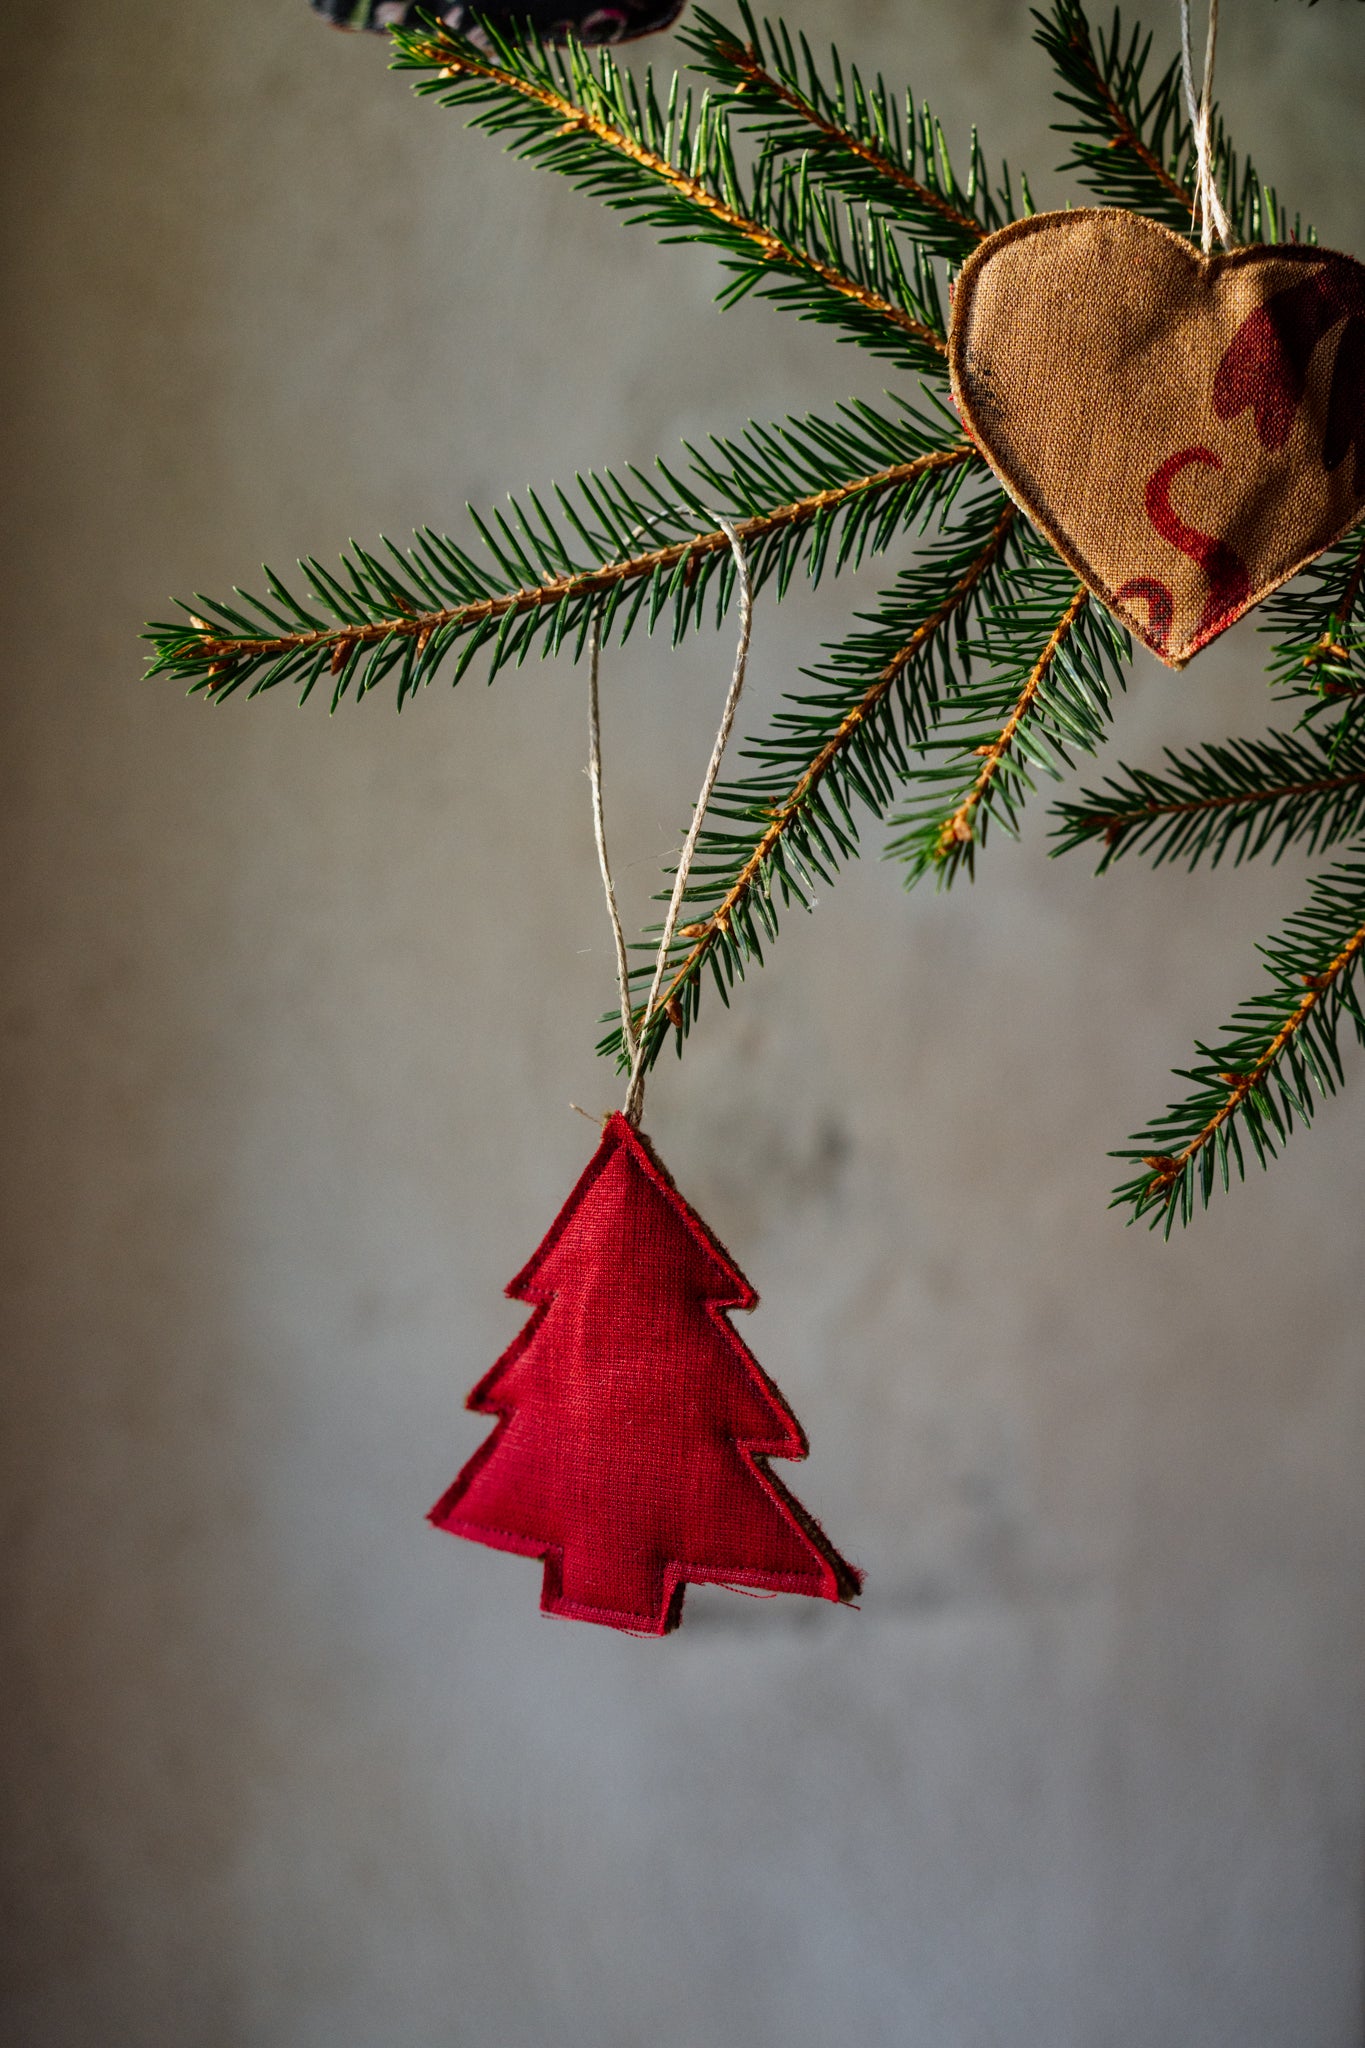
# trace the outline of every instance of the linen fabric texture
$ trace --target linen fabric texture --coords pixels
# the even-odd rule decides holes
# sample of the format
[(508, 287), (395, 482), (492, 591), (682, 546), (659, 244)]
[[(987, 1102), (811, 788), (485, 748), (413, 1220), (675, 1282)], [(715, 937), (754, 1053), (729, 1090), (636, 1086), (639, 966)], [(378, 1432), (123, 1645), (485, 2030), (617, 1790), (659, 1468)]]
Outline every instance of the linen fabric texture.
[(1175, 232), (1125, 210), (1094, 208), (1039, 215), (1013, 223), (979, 245), (956, 280), (948, 343), (953, 394), (966, 428), (1011, 495), (1100, 600), (1169, 667), (1177, 668), (1365, 516), (1365, 267), (1348, 256), (1301, 244), (1248, 246), (1207, 258)]
[(713, 1234), (679, 1194), (647, 1141), (618, 1113), (607, 1121), (600, 1146), (539, 1249), (505, 1291), (536, 1308), (531, 1320), (468, 1398), (470, 1409), (498, 1417), (498, 1426), (430, 1513), (431, 1522), (452, 1534), (544, 1560), (543, 1610), (644, 1635), (663, 1635), (678, 1626), (687, 1582), (708, 1582), (850, 1602), (861, 1588), (861, 1575), (835, 1552), (820, 1527), (768, 1469), (768, 1458), (804, 1458), (807, 1440), (788, 1406), (729, 1323), (726, 1310), (756, 1307), (758, 1297)]

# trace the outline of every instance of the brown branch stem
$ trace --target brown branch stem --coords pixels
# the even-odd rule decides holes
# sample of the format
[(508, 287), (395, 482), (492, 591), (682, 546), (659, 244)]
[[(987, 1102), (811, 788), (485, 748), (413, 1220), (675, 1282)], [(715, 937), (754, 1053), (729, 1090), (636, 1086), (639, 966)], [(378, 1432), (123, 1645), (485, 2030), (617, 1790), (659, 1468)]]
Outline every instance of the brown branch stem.
[[(1353, 650), (1341, 643), (1340, 634), (1345, 630), (1365, 579), (1365, 542), (1363, 542), (1339, 604), (1333, 611), (1329, 627), (1304, 658), (1302, 666), (1307, 670), (1314, 670), (1330, 660), (1349, 661)], [(1323, 686), (1324, 693), (1334, 697), (1359, 694), (1359, 690), (1347, 685), (1328, 684)]]
[(562, 118), (565, 130), (581, 129), (649, 172), (722, 225), (746, 238), (768, 262), (809, 273), (841, 296), (855, 302), (938, 353), (947, 354), (945, 337), (844, 272), (786, 243), (770, 229), (729, 205), (698, 179), (587, 108), (542, 83), (516, 74), (489, 60), (473, 58), (443, 39), (425, 44), (421, 52), (445, 77), (478, 76), (536, 103)]
[(856, 732), (893, 688), (915, 656), (954, 615), (998, 557), (1017, 516), (1015, 505), (1006, 503), (986, 543), (939, 606), (929, 613), (866, 689), (797, 780), (787, 797), (773, 808), (772, 817), (724, 897), (704, 921), (683, 929), (696, 942), (674, 973), (659, 1007), (676, 1006), (682, 989), (696, 976), (718, 937), (728, 929), (735, 911), (747, 898), (784, 835), (802, 811), (814, 789), (827, 774)]
[(987, 231), (975, 217), (964, 213), (932, 188), (914, 177), (905, 167), (884, 156), (871, 145), (822, 114), (803, 94), (768, 71), (753, 46), (736, 43), (727, 46), (727, 54), (749, 83), (762, 86), (822, 134), (835, 141), (882, 176), (979, 242), (985, 238)]
[(1196, 1158), (1251, 1095), (1269, 1069), (1345, 973), (1365, 950), (1365, 925), (1361, 926), (1324, 970), (1311, 978), (1307, 991), (1249, 1071), (1224, 1077), (1231, 1083), (1226, 1098), (1204, 1127), (1177, 1155), (1148, 1155), (1144, 1161), (1152, 1170), (1152, 1189), (1163, 1193), (1174, 1186), (1192, 1160)]
[[(208, 660), (229, 669), (240, 656), (265, 657), (313, 647), (329, 646), (338, 669), (355, 647), (395, 636), (424, 638), (452, 624), (464, 627), (576, 598), (603, 594), (620, 584), (675, 568), (679, 563), (729, 551), (732, 544), (725, 530), (715, 528), (679, 542), (530, 587), (428, 612), (408, 611), (360, 626), (348, 624), (267, 638), (221, 636), (200, 622), (199, 652)], [(803, 524), (865, 492), (891, 489), (927, 474), (975, 459), (975, 450), (964, 444), (931, 452), (902, 464), (893, 465), (734, 523), (741, 542), (753, 544), (786, 527)]]
[(1354, 771), (1341, 775), (1177, 802), (1155, 802), (1126, 811), (1096, 816), (1087, 822), (1085, 837), (1103, 836), (1112, 844), (1133, 827), (1153, 818), (1193, 815), (1241, 805), (1269, 803), (1281, 798), (1319, 794), (1365, 782), (1365, 771)]
[(1163, 161), (1149, 148), (1111, 92), (1097, 63), (1088, 40), (1077, 31), (1073, 31), (1071, 45), (1089, 72), (1096, 93), (1102, 100), (1115, 132), (1110, 148), (1128, 147), (1169, 194), (1188, 206), (1192, 204), (1192, 195), (1171, 173)]
[(1339, 623), (1344, 626), (1348, 620), (1358, 598), (1365, 575), (1365, 541), (1363, 541), (1341, 602), (1335, 615)]
[(980, 750), (983, 763), (968, 793), (942, 826), (935, 855), (941, 863), (974, 839), (974, 820), (1006, 758), (1021, 725), (1030, 712), (1053, 661), (1087, 603), (1089, 594), (1086, 586), (1080, 584), (1034, 666), (1004, 726), (992, 741)]

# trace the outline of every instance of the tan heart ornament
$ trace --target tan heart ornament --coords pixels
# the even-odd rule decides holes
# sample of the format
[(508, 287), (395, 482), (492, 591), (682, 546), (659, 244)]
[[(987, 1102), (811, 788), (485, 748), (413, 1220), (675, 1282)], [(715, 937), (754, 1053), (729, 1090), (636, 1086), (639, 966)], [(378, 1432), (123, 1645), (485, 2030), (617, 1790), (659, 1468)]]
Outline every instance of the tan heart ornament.
[(1255, 245), (1208, 257), (1165, 227), (1122, 209), (1079, 209), (1018, 220), (980, 244), (956, 280), (949, 343), (953, 393), (964, 423), (1008, 491), (1100, 600), (1168, 665), (1175, 669), (1365, 517), (1365, 265), (1309, 245)]

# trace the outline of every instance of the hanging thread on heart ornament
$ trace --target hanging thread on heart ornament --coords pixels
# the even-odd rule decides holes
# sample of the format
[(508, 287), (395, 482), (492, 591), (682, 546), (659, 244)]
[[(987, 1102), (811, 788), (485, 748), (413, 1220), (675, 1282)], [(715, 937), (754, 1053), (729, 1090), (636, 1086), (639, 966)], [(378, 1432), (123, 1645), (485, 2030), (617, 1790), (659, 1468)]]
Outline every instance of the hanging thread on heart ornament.
[(1182, 6), (1183, 65), (1196, 163), (1194, 206), (1203, 248), (1144, 216), (1113, 208), (1083, 208), (1019, 219), (982, 242), (956, 279), (949, 336), (951, 385), (963, 422), (1007, 490), (1096, 596), (1167, 665), (1177, 669), (1360, 521), (1365, 512), (1365, 266), (1346, 255), (1296, 243), (1228, 248), (1231, 231), (1215, 182), (1211, 139), (1211, 87), (1218, 12), (1213, 6), (1202, 93), (1194, 95), (1187, 0)]
[(1182, 81), (1196, 158), (1196, 187), (1192, 218), (1200, 226), (1203, 254), (1210, 255), (1215, 233), (1224, 249), (1231, 245), (1232, 233), (1213, 170), (1212, 141), (1212, 93), (1218, 30), (1219, 0), (1210, 0), (1209, 16), (1201, 92), (1196, 94), (1193, 75), (1190, 0), (1180, 0)]

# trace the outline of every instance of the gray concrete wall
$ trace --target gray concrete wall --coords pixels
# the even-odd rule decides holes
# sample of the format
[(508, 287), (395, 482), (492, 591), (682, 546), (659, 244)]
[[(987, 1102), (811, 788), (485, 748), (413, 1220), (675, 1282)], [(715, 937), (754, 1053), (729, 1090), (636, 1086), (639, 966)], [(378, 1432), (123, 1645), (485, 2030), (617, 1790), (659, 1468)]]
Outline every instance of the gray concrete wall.
[[(5, 2039), (42, 2048), (1349, 2048), (1360, 2041), (1365, 1852), (1365, 1553), (1361, 1074), (1290, 1156), (1169, 1248), (1106, 1213), (1113, 1146), (1166, 1099), (1166, 1072), (1254, 981), (1253, 942), (1303, 896), (1305, 867), (1194, 879), (1049, 863), (1042, 819), (950, 899), (904, 896), (892, 868), (866, 860), (652, 1088), (648, 1124), (688, 1193), (740, 1256), (764, 1299), (747, 1332), (811, 1433), (797, 1488), (869, 1574), (861, 1614), (694, 1592), (680, 1636), (650, 1645), (539, 1617), (535, 1566), (439, 1538), (422, 1515), (485, 1430), (459, 1403), (522, 1319), (500, 1288), (540, 1236), (592, 1143), (566, 1105), (615, 1099), (590, 1050), (612, 978), (585, 807), (582, 676), (558, 663), (392, 708), (235, 701), (220, 711), (138, 680), (137, 629), (169, 591), (222, 590), (272, 561), (459, 516), (462, 502), (878, 385), (850, 352), (760, 306), (719, 318), (710, 256), (658, 248), (407, 94), (376, 49), (326, 34), (297, 0), (9, 10), (0, 26), (8, 241), (3, 795), (5, 1856), (10, 1897)], [(1335, 244), (1365, 245), (1362, 10), (1246, 2), (1225, 20), (1222, 85), (1241, 134)], [(970, 116), (1058, 199), (1045, 72), (1017, 4), (791, 0), (790, 18), (933, 95), (959, 137)], [(615, 654), (605, 676), (614, 838), (636, 918), (689, 805), (719, 705), (728, 647)], [(1246, 626), (1180, 678), (1139, 662), (1119, 730), (1127, 758), (1267, 719), (1255, 632)], [(858, 594), (835, 585), (759, 619), (754, 716)]]

